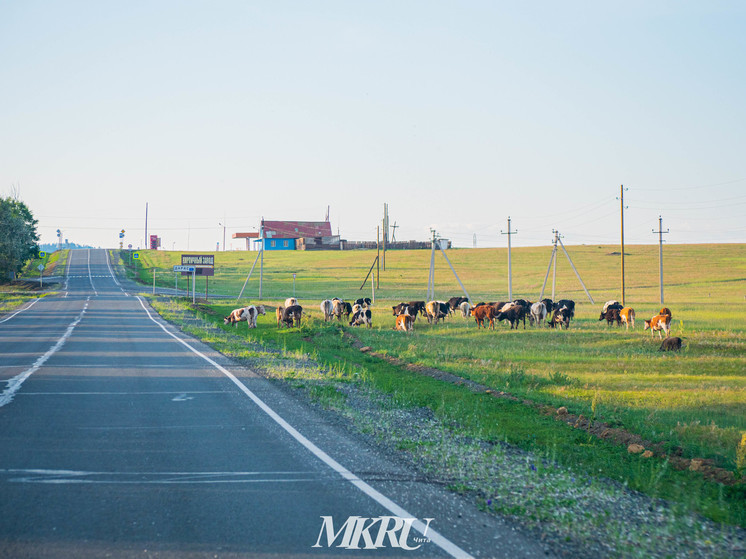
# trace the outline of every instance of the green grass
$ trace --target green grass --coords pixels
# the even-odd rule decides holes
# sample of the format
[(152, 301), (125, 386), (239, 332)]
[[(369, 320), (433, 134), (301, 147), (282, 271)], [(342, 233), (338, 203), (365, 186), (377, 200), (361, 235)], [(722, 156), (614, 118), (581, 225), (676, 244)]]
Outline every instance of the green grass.
[[(665, 248), (666, 305), (673, 310), (672, 334), (685, 338), (686, 349), (677, 354), (658, 352), (660, 341), (642, 330), (643, 319), (658, 312), (657, 246), (626, 247), (626, 303), (637, 310), (637, 328), (627, 331), (597, 321), (601, 302), (618, 297), (618, 248), (589, 246), (567, 248), (597, 304), (590, 304), (565, 259), (559, 260), (557, 296), (578, 301), (576, 316), (569, 331), (538, 329), (511, 331), (501, 325), (495, 333), (476, 329), (473, 322), (455, 317), (433, 328), (419, 320), (410, 336), (394, 331), (390, 306), (400, 301), (425, 297), (430, 251), (389, 252), (377, 295), (373, 329), (349, 329), (364, 344), (407, 363), (437, 368), (532, 402), (553, 407), (566, 406), (571, 412), (621, 427), (686, 458), (704, 458), (740, 477), (736, 455), (746, 424), (746, 245), (671, 246)], [(700, 473), (675, 470), (656, 457), (645, 461), (626, 452), (626, 448), (598, 439), (539, 413), (535, 407), (494, 398), (413, 373), (353, 349), (337, 325), (324, 325), (318, 306), (320, 299), (338, 296), (350, 299), (371, 294), (358, 288), (376, 254), (371, 251), (340, 253), (290, 253), (266, 255), (262, 302), (256, 299), (258, 267), (241, 302), (214, 303), (215, 320), (246, 301), (271, 305), (292, 294), (292, 270), (297, 272), (296, 294), (310, 317), (300, 330), (276, 330), (273, 317), (262, 317), (249, 339), (298, 352), (309, 352), (327, 366), (343, 370), (364, 370), (366, 382), (403, 405), (427, 407), (445, 420), (455, 422), (472, 436), (514, 444), (626, 483), (638, 490), (665, 497), (720, 520), (743, 525), (746, 521), (744, 484), (728, 487), (703, 479)], [(449, 250), (449, 257), (474, 300), (505, 300), (506, 253), (503, 249)], [(546, 271), (550, 249), (528, 248), (513, 250), (514, 295), (537, 300)], [(216, 253), (217, 273), (210, 281), (210, 291), (237, 295), (255, 258), (255, 253)], [(436, 254), (436, 297), (443, 300), (461, 292), (442, 256)], [(142, 251), (145, 281), (152, 282), (152, 265), (167, 267), (179, 262), (176, 254)], [(173, 273), (164, 272), (164, 287), (173, 286)]]

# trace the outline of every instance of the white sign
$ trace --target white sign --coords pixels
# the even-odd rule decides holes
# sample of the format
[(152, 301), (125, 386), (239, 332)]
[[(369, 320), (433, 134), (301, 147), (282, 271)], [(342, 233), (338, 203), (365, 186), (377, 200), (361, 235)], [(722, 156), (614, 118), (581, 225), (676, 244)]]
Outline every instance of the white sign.
[(46, 268), (41, 264), (39, 264), (37, 268), (40, 272), (44, 270)]
[(196, 270), (195, 266), (174, 265), (173, 267), (173, 271), (176, 272), (187, 272), (192, 273)]

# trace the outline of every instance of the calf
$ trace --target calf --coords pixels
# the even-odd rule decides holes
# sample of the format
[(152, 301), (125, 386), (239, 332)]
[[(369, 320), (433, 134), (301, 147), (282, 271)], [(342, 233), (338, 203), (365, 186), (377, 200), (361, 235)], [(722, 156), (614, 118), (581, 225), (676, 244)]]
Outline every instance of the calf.
[(276, 317), (277, 327), (279, 328), (282, 324), (283, 317), (284, 311), (284, 307), (279, 305), (276, 309)]
[(547, 315), (547, 308), (543, 302), (537, 302), (530, 306), (529, 323), (532, 325), (536, 324), (537, 326), (541, 326), (545, 320)]
[(361, 298), (356, 300), (354, 304), (365, 308), (370, 307), (372, 303), (370, 298)]
[(298, 303), (297, 299), (294, 297), (290, 297), (285, 300), (285, 305), (284, 303), (285, 308), (286, 308), (297, 305)]
[(320, 305), (320, 309), (324, 315), (324, 321), (326, 322), (333, 319), (334, 313), (334, 303), (330, 300), (327, 299), (322, 301)]
[(351, 326), (358, 326), (364, 324), (369, 328), (373, 327), (372, 326), (372, 314), (370, 309), (361, 307), (353, 316), (349, 324)]
[(489, 320), (489, 329), (494, 330), (494, 321), (497, 313), (493, 306), (483, 304), (471, 308), (470, 313), (475, 318), (478, 328), (484, 327), (484, 320)]
[(240, 321), (248, 321), (248, 315), (246, 312), (246, 307), (241, 307), (243, 308), (234, 309), (229, 315), (224, 317), (224, 324), (234, 324), (236, 327)]
[(526, 311), (524, 306), (516, 304), (513, 305), (498, 313), (495, 318), (499, 321), (508, 320), (512, 329), (517, 329), (519, 321), (523, 320), (524, 331), (526, 327)]
[(625, 324), (627, 330), (629, 329), (630, 323), (634, 330), (635, 320), (635, 310), (629, 307), (625, 307), (618, 311), (622, 324)]
[(663, 339), (662, 343), (658, 351), (679, 351), (682, 347), (682, 339), (679, 337), (668, 337)]
[(408, 332), (413, 330), (413, 317), (407, 314), (398, 315), (396, 319), (395, 330)]
[(282, 323), (287, 327), (300, 327), (303, 309), (301, 305), (292, 305), (283, 309), (282, 318)]
[(659, 315), (662, 316), (668, 316), (670, 319), (672, 316), (672, 314), (669, 308), (665, 308), (665, 307), (659, 311)]
[(550, 327), (557, 328), (561, 329), (564, 324), (565, 329), (568, 329), (571, 317), (571, 311), (567, 307), (563, 306), (562, 308), (555, 310), (551, 320), (549, 323)]
[(617, 325), (621, 325), (620, 309), (614, 308), (609, 306), (606, 311), (602, 312), (599, 318), (599, 321), (606, 320), (609, 326), (616, 321)]
[(651, 329), (651, 337), (654, 337), (654, 332), (658, 331), (660, 339), (663, 339), (662, 332), (665, 332), (667, 338), (670, 334), (670, 323), (671, 319), (670, 315), (657, 315), (644, 322), (644, 330)]

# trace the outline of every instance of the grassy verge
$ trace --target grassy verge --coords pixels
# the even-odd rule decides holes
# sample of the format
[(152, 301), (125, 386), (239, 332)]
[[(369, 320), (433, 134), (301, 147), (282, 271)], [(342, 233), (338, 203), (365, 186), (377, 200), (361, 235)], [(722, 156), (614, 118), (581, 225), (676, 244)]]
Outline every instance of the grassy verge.
[[(333, 324), (325, 324), (312, 314), (302, 328), (277, 330), (265, 316), (255, 330), (222, 325), (222, 317), (233, 305), (201, 305), (196, 312), (205, 324), (190, 331), (226, 354), (248, 360), (250, 364), (305, 391), (311, 398), (347, 417), (350, 423), (380, 443), (398, 450), (434, 480), (474, 496), (483, 508), (521, 519), (557, 537), (566, 538), (582, 547), (623, 556), (665, 556), (664, 550), (688, 549), (695, 556), (728, 556), (744, 533), (698, 520), (692, 513), (701, 513), (718, 522), (744, 525), (744, 492), (709, 481), (696, 472), (673, 470), (666, 460), (629, 455), (626, 449), (557, 421), (520, 402), (425, 376), (359, 350), (353, 338), (374, 342), (396, 334), (383, 330), (352, 330)], [(155, 302), (156, 307), (165, 317), (178, 322), (192, 306), (185, 303)], [(651, 498), (641, 499), (624, 487), (641, 491)]]

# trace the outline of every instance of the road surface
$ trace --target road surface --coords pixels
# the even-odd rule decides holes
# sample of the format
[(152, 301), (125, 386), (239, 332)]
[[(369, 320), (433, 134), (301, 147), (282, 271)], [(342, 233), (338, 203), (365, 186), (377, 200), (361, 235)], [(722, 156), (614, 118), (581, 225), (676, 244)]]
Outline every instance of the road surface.
[(420, 481), (413, 474), (337, 428), (269, 382), (164, 323), (136, 293), (130, 293), (114, 276), (105, 250), (73, 250), (59, 294), (40, 299), (18, 312), (0, 318), (0, 557), (329, 557), (544, 557), (544, 549), (499, 520), (475, 510), (466, 500)]

